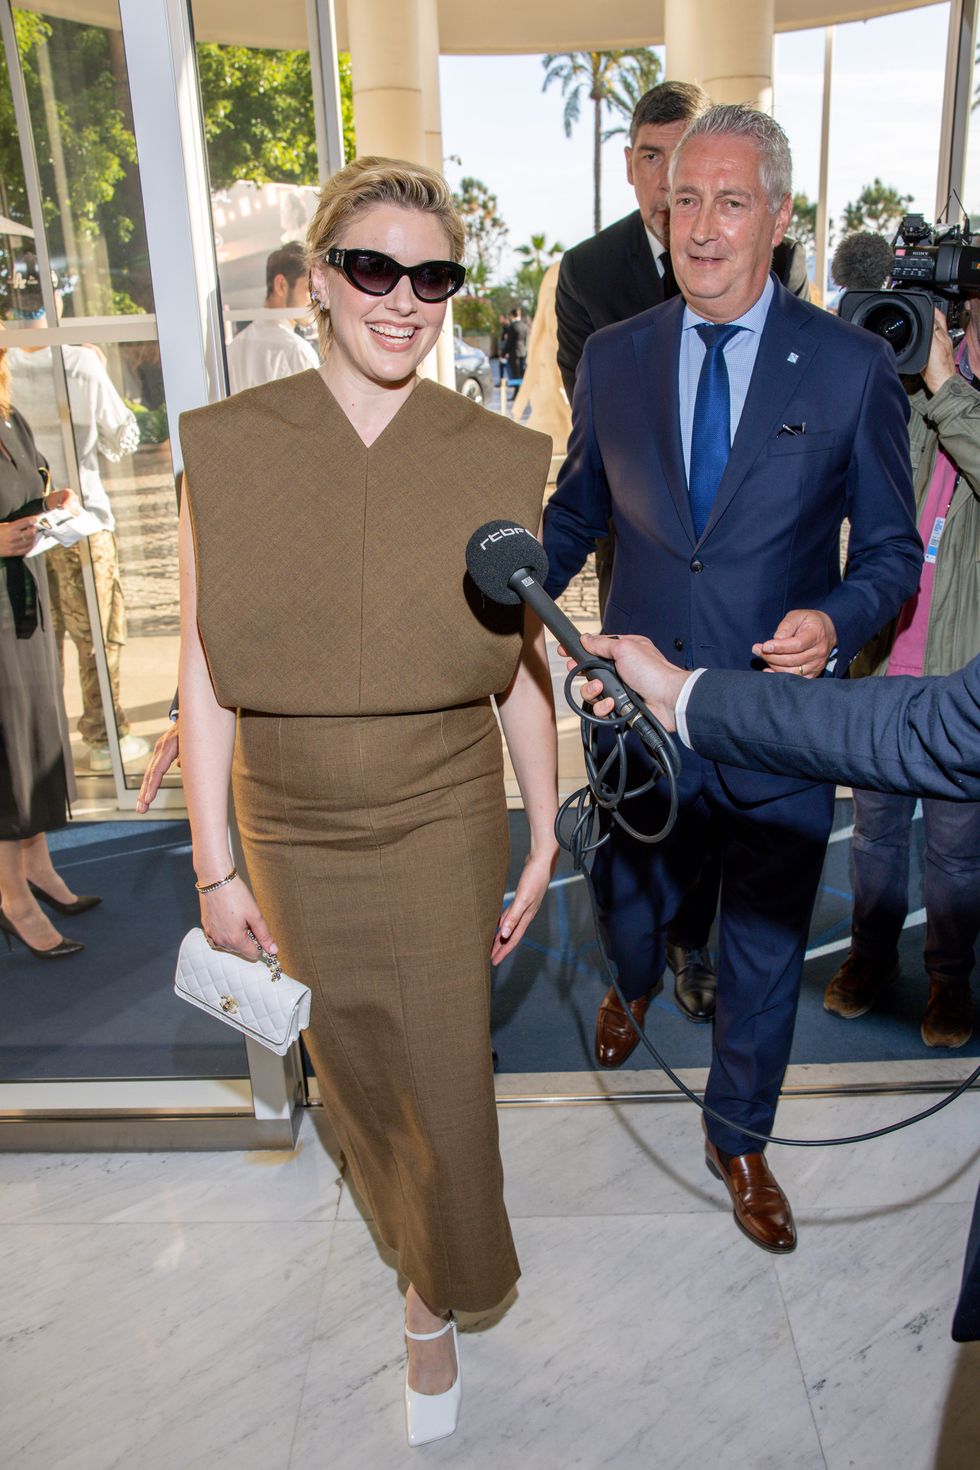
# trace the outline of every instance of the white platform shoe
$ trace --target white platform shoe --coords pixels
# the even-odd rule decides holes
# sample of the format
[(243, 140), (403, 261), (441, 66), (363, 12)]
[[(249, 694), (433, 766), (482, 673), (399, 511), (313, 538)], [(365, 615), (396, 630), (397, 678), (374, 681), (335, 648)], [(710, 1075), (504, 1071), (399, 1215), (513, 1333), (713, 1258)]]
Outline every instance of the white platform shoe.
[(429, 1341), (439, 1338), (452, 1331), (457, 1370), (455, 1380), (449, 1389), (440, 1394), (425, 1394), (410, 1388), (406, 1377), (405, 1393), (408, 1440), (410, 1446), (419, 1446), (452, 1435), (457, 1427), (462, 1390), (460, 1357), (455, 1317), (451, 1314), (445, 1326), (433, 1333), (421, 1334), (405, 1329), (406, 1336), (413, 1341)]

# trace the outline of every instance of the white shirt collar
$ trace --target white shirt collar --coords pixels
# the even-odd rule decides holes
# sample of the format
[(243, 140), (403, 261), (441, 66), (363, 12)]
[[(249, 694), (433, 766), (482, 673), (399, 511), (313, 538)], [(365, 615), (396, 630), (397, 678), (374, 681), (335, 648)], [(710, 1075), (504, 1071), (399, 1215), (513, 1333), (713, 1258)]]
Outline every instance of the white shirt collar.
[(664, 271), (662, 257), (668, 253), (668, 248), (644, 222), (644, 227), (656, 267), (662, 278)]

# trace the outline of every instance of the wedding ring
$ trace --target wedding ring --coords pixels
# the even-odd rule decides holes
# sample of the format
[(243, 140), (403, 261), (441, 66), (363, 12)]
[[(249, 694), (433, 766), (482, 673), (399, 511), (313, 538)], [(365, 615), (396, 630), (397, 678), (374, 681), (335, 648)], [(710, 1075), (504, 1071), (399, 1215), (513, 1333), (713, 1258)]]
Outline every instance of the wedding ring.
[(800, 665), (802, 666), (799, 666), (799, 672), (800, 676), (804, 676), (804, 666)]

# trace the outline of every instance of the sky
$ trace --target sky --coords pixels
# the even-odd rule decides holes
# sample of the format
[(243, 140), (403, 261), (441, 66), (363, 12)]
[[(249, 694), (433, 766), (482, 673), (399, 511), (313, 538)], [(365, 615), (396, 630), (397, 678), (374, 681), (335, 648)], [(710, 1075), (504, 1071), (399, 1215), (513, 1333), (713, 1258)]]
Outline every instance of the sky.
[[(544, 94), (541, 56), (446, 57), (440, 59), (443, 141), (449, 179), (455, 186), (465, 174), (481, 178), (498, 197), (513, 248), (542, 231), (568, 248), (592, 232), (592, 148), (589, 104), (568, 140), (563, 133), (561, 89), (555, 84)], [(877, 176), (915, 199), (913, 207), (933, 219), (949, 3), (836, 27), (831, 129), (829, 202), (832, 217), (838, 220), (844, 205)], [(822, 29), (777, 35), (774, 50), (774, 113), (788, 134), (794, 157), (794, 191), (817, 195), (825, 33)], [(610, 140), (603, 148), (602, 223), (612, 223), (636, 206), (625, 176), (622, 138)], [(979, 113), (968, 156), (967, 204), (980, 213), (980, 117)], [(512, 254), (502, 262), (505, 276), (514, 266)]]

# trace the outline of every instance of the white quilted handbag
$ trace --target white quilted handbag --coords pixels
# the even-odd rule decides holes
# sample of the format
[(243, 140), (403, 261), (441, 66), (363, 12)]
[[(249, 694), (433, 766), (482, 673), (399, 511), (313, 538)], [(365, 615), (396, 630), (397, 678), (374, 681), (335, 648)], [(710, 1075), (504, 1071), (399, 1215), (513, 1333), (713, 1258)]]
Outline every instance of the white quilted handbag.
[(310, 1021), (311, 991), (307, 986), (283, 973), (277, 959), (257, 945), (257, 961), (249, 961), (237, 955), (210, 947), (202, 929), (198, 927), (190, 930), (182, 941), (178, 956), (175, 984), (175, 995), (283, 1056)]

